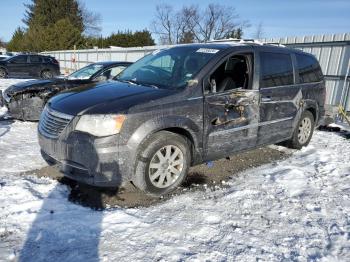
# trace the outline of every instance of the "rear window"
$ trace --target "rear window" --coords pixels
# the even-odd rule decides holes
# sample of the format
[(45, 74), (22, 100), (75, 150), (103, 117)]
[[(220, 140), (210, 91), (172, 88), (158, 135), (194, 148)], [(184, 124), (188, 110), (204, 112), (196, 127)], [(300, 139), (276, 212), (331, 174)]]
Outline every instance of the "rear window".
[(261, 68), (261, 87), (263, 88), (279, 86), (290, 85), (294, 84), (293, 69), (291, 57), (289, 54), (276, 53), (266, 52), (260, 52)]
[(52, 61), (53, 60), (49, 57), (42, 57), (44, 62), (47, 63), (51, 63)]
[(296, 54), (296, 58), (298, 66), (300, 83), (306, 83), (317, 82), (322, 81), (323, 77), (322, 71), (317, 61), (314, 57), (307, 55), (300, 54)]

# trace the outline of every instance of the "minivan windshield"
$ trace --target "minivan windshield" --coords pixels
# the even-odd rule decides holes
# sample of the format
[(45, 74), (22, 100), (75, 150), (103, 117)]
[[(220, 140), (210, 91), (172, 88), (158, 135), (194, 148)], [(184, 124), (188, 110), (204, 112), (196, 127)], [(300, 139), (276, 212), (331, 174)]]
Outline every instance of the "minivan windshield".
[(214, 57), (216, 53), (220, 51), (219, 49), (206, 48), (202, 48), (199, 46), (179, 46), (168, 49), (155, 51), (139, 60), (127, 68), (116, 77), (115, 80), (129, 82), (137, 84), (154, 86), (158, 88), (173, 89), (184, 88), (190, 80), (194, 79), (198, 72)]
[(94, 74), (103, 68), (103, 65), (99, 64), (92, 64), (87, 66), (86, 66), (75, 72), (74, 72), (68, 76), (68, 79), (88, 79)]

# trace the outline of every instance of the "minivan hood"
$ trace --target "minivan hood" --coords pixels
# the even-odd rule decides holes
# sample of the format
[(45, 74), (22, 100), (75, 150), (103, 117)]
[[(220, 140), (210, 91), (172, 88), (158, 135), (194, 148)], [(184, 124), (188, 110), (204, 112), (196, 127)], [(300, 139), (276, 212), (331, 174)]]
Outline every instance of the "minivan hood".
[(48, 101), (49, 106), (53, 109), (63, 113), (71, 115), (86, 114), (100, 114), (117, 113), (126, 110), (131, 106), (139, 104), (171, 94), (173, 91), (162, 89), (157, 89), (140, 85), (129, 84), (116, 81), (112, 81), (100, 84), (92, 84), (88, 86), (75, 88), (69, 90), (58, 94)]

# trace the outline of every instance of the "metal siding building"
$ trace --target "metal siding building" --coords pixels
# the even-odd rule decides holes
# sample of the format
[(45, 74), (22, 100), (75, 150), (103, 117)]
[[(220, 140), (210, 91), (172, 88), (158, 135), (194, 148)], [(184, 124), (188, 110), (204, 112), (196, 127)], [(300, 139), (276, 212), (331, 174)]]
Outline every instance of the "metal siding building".
[[(315, 55), (319, 61), (326, 79), (327, 94), (326, 101), (327, 104), (336, 106), (343, 100), (346, 105), (346, 109), (350, 112), (350, 99), (349, 76), (344, 85), (345, 76), (350, 65), (350, 33), (344, 34), (320, 35), (308, 36), (264, 39), (265, 42), (279, 43), (290, 47), (297, 48)], [(51, 55), (60, 61), (61, 66), (66, 70), (72, 71), (94, 62), (110, 60), (119, 61), (129, 61), (133, 62), (157, 49), (169, 47), (170, 46), (151, 46), (147, 47), (127, 48), (119, 48), (99, 49), (58, 51), (44, 52), (44, 54)], [(74, 57), (76, 62), (71, 62)]]

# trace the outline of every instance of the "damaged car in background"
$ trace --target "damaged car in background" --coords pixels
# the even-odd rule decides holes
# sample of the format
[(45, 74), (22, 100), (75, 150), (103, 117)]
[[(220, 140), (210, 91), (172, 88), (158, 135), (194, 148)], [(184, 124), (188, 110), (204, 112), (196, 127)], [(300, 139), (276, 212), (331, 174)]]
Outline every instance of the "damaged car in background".
[(93, 84), (97, 82), (106, 81), (112, 79), (116, 76), (128, 66), (132, 63), (128, 62), (114, 62), (99, 62), (86, 66), (64, 78), (55, 78), (43, 80), (35, 80), (23, 82), (13, 85), (3, 91), (1, 96), (2, 102), (8, 109), (9, 115), (14, 118), (27, 121), (38, 121), (42, 110), (47, 101), (52, 97), (61, 91)]
[(73, 89), (61, 93), (50, 99), (42, 113), (38, 128), (39, 143), (45, 160), (49, 163), (58, 163), (64, 175), (80, 182), (103, 187), (117, 187), (130, 182), (135, 186), (149, 194), (158, 196), (174, 191), (184, 180), (190, 166), (226, 157), (238, 152), (280, 142), (289, 147), (298, 149), (308, 145), (314, 130), (324, 116), (325, 85), (319, 63), (312, 55), (296, 50), (266, 44), (224, 42), (216, 43), (182, 45), (160, 51), (156, 51), (138, 61), (124, 70), (115, 81)]

